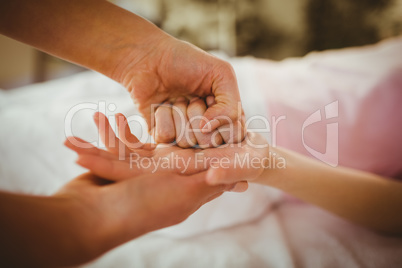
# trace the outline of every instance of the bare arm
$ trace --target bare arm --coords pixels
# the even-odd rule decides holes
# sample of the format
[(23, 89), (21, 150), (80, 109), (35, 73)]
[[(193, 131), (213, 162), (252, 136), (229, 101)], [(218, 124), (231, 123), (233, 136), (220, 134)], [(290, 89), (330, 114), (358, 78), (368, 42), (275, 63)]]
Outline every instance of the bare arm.
[[(225, 116), (236, 123), (239, 119), (242, 111), (238, 111), (240, 100), (236, 78), (233, 69), (230, 64), (211, 55), (188, 43), (178, 40), (167, 34), (148, 21), (128, 11), (102, 0), (17, 0), (13, 1), (0, 1), (0, 33), (28, 44), (46, 52), (102, 73), (125, 86), (138, 106), (139, 110), (145, 117), (151, 130), (153, 116), (152, 105), (174, 100), (179, 96), (191, 97), (213, 95), (216, 102), (204, 112), (205, 120), (200, 121), (200, 127), (209, 132), (228, 122), (221, 117)], [(240, 137), (235, 142), (241, 141), (244, 137)]]
[[(204, 158), (213, 157), (228, 160), (228, 164), (222, 164), (209, 167), (206, 179), (209, 184), (214, 185), (239, 182), (245, 180), (266, 185), (280, 189), (307, 202), (320, 207), (345, 219), (385, 234), (402, 235), (402, 216), (400, 212), (402, 207), (402, 183), (391, 179), (370, 173), (343, 167), (332, 167), (318, 161), (288, 150), (277, 147), (270, 147), (267, 142), (261, 135), (249, 132), (245, 140), (240, 144), (228, 144), (222, 147), (210, 148), (202, 151)], [(110, 157), (103, 156), (97, 151), (77, 150), (70, 146), (82, 157), (90, 157), (93, 161), (85, 161), (84, 166), (99, 175), (105, 176), (97, 165), (104, 167), (111, 161)], [(191, 151), (177, 149), (173, 152), (182, 157), (192, 159), (194, 155), (182, 153)], [(105, 129), (99, 129), (101, 135), (112, 131)], [(127, 133), (127, 129), (119, 129), (119, 133)], [(107, 161), (100, 164), (102, 159), (93, 156), (99, 156)], [(115, 164), (121, 163), (125, 161), (116, 161)], [(104, 125), (110, 127), (107, 121)], [(109, 179), (116, 179), (112, 175)], [(133, 136), (129, 130), (128, 135)], [(198, 105), (194, 101), (192, 105)], [(266, 161), (270, 161), (270, 167)], [(134, 140), (132, 136), (129, 140)]]
[[(0, 192), (0, 212), (1, 216), (0, 225), (0, 253), (2, 265), (10, 266), (53, 267), (57, 265), (75, 265), (87, 260), (88, 253), (86, 247), (83, 243), (84, 239), (80, 238), (83, 233), (79, 232), (88, 224), (87, 217), (81, 217), (81, 227), (77, 220), (83, 210), (68, 198), (54, 197), (43, 197), (23, 195)], [(93, 230), (98, 230), (101, 228), (97, 228)]]
[(385, 234), (398, 235), (402, 235), (402, 183), (388, 178), (365, 172), (342, 167), (338, 167), (334, 168), (315, 160), (306, 157), (291, 151), (280, 148), (272, 148), (270, 150), (286, 160), (286, 168), (282, 169), (266, 169), (256, 182), (278, 188), (305, 201), (316, 205), (341, 217)]
[[(270, 147), (261, 135), (249, 132), (245, 140), (240, 144), (231, 144), (215, 148), (210, 148), (197, 153), (206, 157), (218, 157), (222, 159), (231, 160), (229, 164), (222, 164), (209, 167), (206, 178), (209, 184), (215, 185), (239, 182), (245, 180), (266, 185), (280, 189), (307, 202), (320, 207), (345, 219), (385, 234), (402, 235), (402, 216), (400, 212), (402, 207), (402, 183), (388, 178), (365, 172), (342, 167), (333, 167), (291, 151), (276, 147)], [(117, 159), (112, 163), (113, 158), (98, 150), (90, 149), (86, 150), (71, 146), (85, 161), (80, 164), (98, 175), (107, 177), (103, 167), (114, 164), (119, 172), (131, 174), (127, 163), (125, 168), (124, 162)], [(196, 158), (190, 154), (191, 150), (181, 150), (177, 147), (173, 153), (187, 159)], [(124, 128), (119, 128), (119, 132), (132, 137), (123, 139), (123, 143), (134, 139), (132, 134)], [(100, 134), (112, 132), (111, 130), (99, 128)], [(110, 179), (117, 179), (119, 174), (114, 175), (109, 172)], [(120, 141), (115, 137), (115, 147)], [(266, 160), (271, 161), (271, 167), (268, 166)], [(118, 149), (123, 147), (119, 146), (110, 149)], [(111, 128), (106, 121), (105, 125)], [(107, 171), (114, 169), (108, 167)], [(274, 163), (286, 163), (278, 165)]]
[(139, 55), (144, 54), (150, 43), (165, 35), (161, 30), (144, 19), (114, 5), (106, 1), (92, 0), (40, 0), (36, 1), (24, 0), (17, 0), (13, 1), (3, 1), (0, 5), (0, 33), (33, 46), (46, 52), (105, 74), (113, 78), (113, 73), (122, 60), (134, 51)]
[[(305, 201), (321, 207), (350, 221), (387, 234), (402, 235), (402, 183), (391, 179), (366, 172), (343, 167), (334, 168), (316, 160), (282, 148), (270, 147), (264, 137), (249, 132), (246, 138), (246, 142), (234, 146), (228, 145), (221, 147), (204, 150), (205, 154), (231, 159), (235, 164), (237, 158), (237, 164), (230, 167), (222, 165), (216, 169), (212, 168), (208, 172), (207, 179), (209, 183), (213, 184), (238, 182), (245, 179), (262, 184), (278, 188)], [(193, 101), (188, 107), (200, 105)], [(191, 118), (191, 112), (188, 117)]]
[(0, 256), (1, 264), (6, 267), (62, 267), (76, 265), (90, 261), (111, 249), (121, 244), (151, 231), (176, 224), (184, 220), (202, 205), (220, 195), (224, 191), (230, 189), (234, 186), (208, 186), (205, 182), (205, 172), (190, 176), (183, 176), (164, 172), (138, 176), (114, 183), (107, 181), (88, 173), (80, 176), (70, 182), (54, 195), (49, 197), (33, 196), (0, 192)]

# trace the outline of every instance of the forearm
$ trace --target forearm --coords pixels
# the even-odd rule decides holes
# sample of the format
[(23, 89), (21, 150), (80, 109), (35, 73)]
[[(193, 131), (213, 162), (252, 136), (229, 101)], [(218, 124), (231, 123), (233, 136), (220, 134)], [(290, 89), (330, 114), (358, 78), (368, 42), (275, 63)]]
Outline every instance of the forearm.
[[(0, 32), (5, 35), (31, 45), (46, 52), (100, 72), (114, 79), (119, 81), (119, 65), (134, 64), (136, 58), (140, 59), (150, 48), (150, 44), (167, 35), (153, 24), (138, 16), (116, 6), (106, 1), (96, 0), (39, 0), (35, 1), (27, 0), (15, 0), (11, 1), (3, 1), (0, 5)], [(124, 60), (134, 61), (129, 63)]]
[[(87, 220), (90, 213), (84, 214), (81, 206), (67, 198), (61, 197), (43, 197), (22, 195), (0, 192), (0, 213), (1, 217), (0, 226), (0, 257), (2, 265), (7, 265), (10, 267), (22, 266), (31, 267), (48, 267), (76, 265), (90, 260), (104, 252), (100, 252), (100, 243), (102, 236), (100, 231), (103, 223), (91, 224), (91, 221)], [(95, 249), (90, 245), (97, 246)], [(91, 238), (95, 236), (97, 240)]]
[(257, 182), (278, 188), (303, 200), (323, 208), (348, 220), (384, 233), (402, 235), (402, 217), (400, 211), (402, 204), (402, 184), (393, 180), (369, 173), (341, 167), (334, 168), (320, 162), (281, 148), (271, 148), (275, 153), (286, 160), (286, 168), (282, 169), (266, 169)]

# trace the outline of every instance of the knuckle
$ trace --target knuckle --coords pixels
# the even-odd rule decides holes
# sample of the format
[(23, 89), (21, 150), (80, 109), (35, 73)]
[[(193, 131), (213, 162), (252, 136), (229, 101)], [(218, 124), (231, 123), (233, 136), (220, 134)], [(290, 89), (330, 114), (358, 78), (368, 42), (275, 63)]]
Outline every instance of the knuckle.
[(186, 139), (182, 139), (177, 141), (177, 145), (181, 148), (187, 149), (185, 148), (191, 148), (192, 146)]
[(220, 60), (220, 62), (219, 66), (221, 71), (224, 76), (235, 76), (235, 72), (233, 67), (229, 62), (222, 60)]
[(155, 139), (156, 142), (159, 143), (164, 143), (173, 142), (175, 138), (175, 134), (173, 131), (163, 128), (158, 128), (156, 132)]
[(202, 114), (206, 108), (206, 106), (203, 100), (199, 99), (198, 99), (194, 101), (193, 101), (189, 104), (187, 108), (187, 112), (192, 114), (196, 113), (198, 114)]
[(175, 102), (175, 104), (173, 106), (173, 111), (179, 112), (177, 110), (181, 111), (186, 109), (187, 105), (187, 103), (183, 101), (178, 101), (180, 102)]

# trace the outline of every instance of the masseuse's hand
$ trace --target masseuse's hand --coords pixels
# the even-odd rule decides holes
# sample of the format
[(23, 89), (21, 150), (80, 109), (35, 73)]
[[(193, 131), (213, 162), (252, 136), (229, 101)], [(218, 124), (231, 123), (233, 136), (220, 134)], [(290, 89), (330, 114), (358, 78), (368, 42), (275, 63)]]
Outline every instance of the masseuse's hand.
[[(63, 249), (70, 255), (70, 262), (73, 257), (77, 257), (77, 263), (88, 261), (121, 244), (151, 231), (177, 224), (184, 220), (205, 203), (217, 197), (230, 188), (230, 185), (208, 186), (205, 182), (205, 171), (191, 176), (185, 176), (172, 173), (156, 172), (158, 173), (141, 175), (117, 182), (110, 182), (88, 173), (80, 176), (67, 184), (54, 197), (73, 205), (68, 220), (76, 225), (67, 226), (66, 230), (73, 229), (77, 237), (69, 237), (67, 241), (77, 239), (75, 246), (83, 246), (80, 248)], [(80, 256), (72, 256), (73, 252)]]
[[(166, 35), (151, 45), (147, 53), (133, 64), (133, 62), (127, 62), (127, 66), (120, 71), (122, 75), (121, 82), (131, 93), (132, 98), (147, 121), (152, 130), (155, 126), (156, 121), (155, 138), (157, 143), (163, 143), (174, 142), (176, 135), (175, 129), (170, 126), (173, 121), (173, 114), (170, 112), (163, 115), (164, 122), (159, 124), (158, 117), (154, 113), (158, 104), (175, 102), (177, 97), (183, 96), (189, 99), (195, 97), (204, 98), (209, 95), (213, 95), (216, 100), (203, 111), (204, 120), (198, 120), (196, 128), (204, 133), (208, 133), (225, 125), (236, 123), (241, 119), (242, 111), (236, 77), (230, 64), (207, 53), (190, 44)], [(238, 143), (242, 141), (245, 136), (237, 136), (232, 139), (228, 139), (224, 142)], [(219, 135), (216, 141), (220, 144)]]
[[(174, 101), (177, 96), (191, 97), (196, 96), (204, 98), (208, 95), (215, 96), (216, 104), (208, 108), (204, 115), (207, 120), (200, 122), (200, 126), (206, 133), (226, 124), (228, 119), (235, 122), (239, 119), (241, 112), (239, 92), (235, 74), (230, 64), (209, 54), (186, 42), (181, 41), (169, 35), (148, 21), (107, 1), (89, 0), (60, 0), (56, 2), (51, 0), (15, 0), (13, 1), (0, 1), (0, 33), (36, 47), (46, 52), (102, 73), (122, 84), (128, 89), (133, 99), (148, 122), (150, 129), (154, 126), (152, 104), (157, 105), (169, 101)], [(169, 142), (171, 137), (162, 125), (160, 142)]]
[(205, 172), (189, 176), (165, 172), (157, 172), (152, 174), (145, 174), (129, 178), (123, 181), (114, 182), (103, 179), (90, 173), (84, 174), (69, 182), (65, 186), (52, 196), (37, 196), (0, 192), (0, 210), (2, 217), (0, 224), (1, 249), (0, 254), (2, 267), (74, 267), (94, 259), (117, 246), (151, 231), (176, 224), (182, 221), (204, 204), (233, 187), (229, 185), (210, 186), (205, 183)]

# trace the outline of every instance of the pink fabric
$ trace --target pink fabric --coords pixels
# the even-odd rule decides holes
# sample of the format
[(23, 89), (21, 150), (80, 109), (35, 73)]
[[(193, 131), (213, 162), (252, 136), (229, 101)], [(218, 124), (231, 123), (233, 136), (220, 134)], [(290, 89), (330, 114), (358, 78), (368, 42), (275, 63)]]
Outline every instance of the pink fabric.
[(287, 117), (278, 123), (276, 129), (272, 129), (272, 144), (288, 148), (308, 156), (317, 158), (334, 166), (340, 165), (391, 177), (398, 177), (402, 172), (402, 56), (402, 38), (397, 38), (364, 48), (330, 51), (317, 55), (313, 53), (302, 60), (292, 59), (281, 62), (258, 61), (255, 66), (259, 87), (266, 101), (271, 120), (271, 128), (273, 124), (272, 118)]

